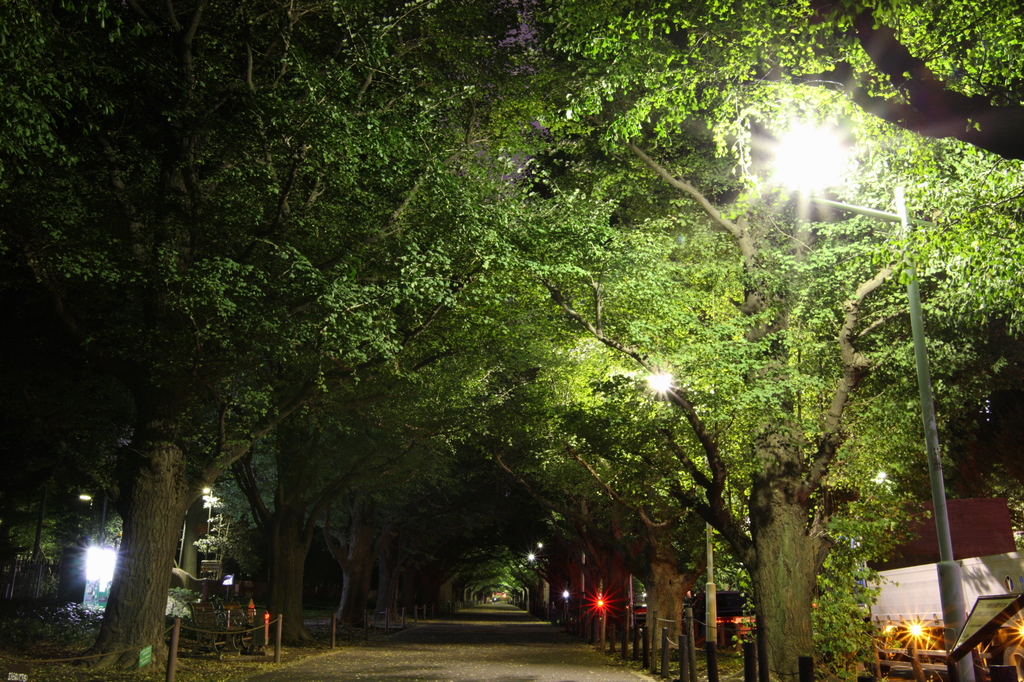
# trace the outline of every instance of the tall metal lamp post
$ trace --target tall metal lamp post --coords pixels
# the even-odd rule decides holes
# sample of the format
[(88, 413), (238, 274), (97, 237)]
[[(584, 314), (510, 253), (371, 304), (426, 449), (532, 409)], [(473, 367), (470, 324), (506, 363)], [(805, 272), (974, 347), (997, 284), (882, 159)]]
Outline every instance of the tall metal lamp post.
[[(965, 608), (960, 567), (954, 560), (952, 547), (932, 390), (916, 269), (912, 260), (908, 258), (905, 263), (908, 280), (907, 289), (929, 472), (940, 558), (937, 568), (944, 626), (945, 649), (950, 652), (965, 623)], [(899, 222), (904, 235), (910, 233), (902, 186), (894, 191), (897, 214), (810, 196), (811, 203), (888, 222)], [(811, 144), (799, 142), (783, 154), (793, 166), (799, 168), (804, 176), (820, 179), (836, 175), (831, 172), (814, 168), (814, 161), (823, 157), (822, 136), (816, 133)], [(969, 656), (961, 660), (957, 666), (960, 682), (974, 682), (973, 658)], [(914, 220), (914, 224), (927, 225), (931, 223)], [(950, 669), (951, 680), (955, 672)]]

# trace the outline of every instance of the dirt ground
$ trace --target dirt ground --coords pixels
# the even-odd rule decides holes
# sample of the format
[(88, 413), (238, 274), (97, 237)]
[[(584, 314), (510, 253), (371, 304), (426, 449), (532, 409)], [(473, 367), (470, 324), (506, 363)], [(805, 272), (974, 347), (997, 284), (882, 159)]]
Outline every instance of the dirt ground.
[[(305, 621), (315, 640), (307, 645), (282, 647), (281, 665), (274, 665), (272, 652), (265, 656), (233, 655), (221, 658), (197, 647), (195, 641), (182, 636), (175, 682), (306, 682), (355, 679), (400, 682), (415, 680), (449, 680), (464, 682), (504, 680), (512, 682), (537, 681), (637, 682), (656, 679), (634, 663), (622, 663), (617, 656), (599, 653), (558, 628), (535, 620), (513, 607), (499, 605), (466, 610), (457, 615), (420, 624), (385, 636), (381, 630), (371, 630), (369, 641), (364, 640), (363, 631), (338, 629), (337, 652), (331, 652), (329, 619), (323, 618)], [(135, 671), (97, 671), (68, 663), (45, 663), (40, 661), (74, 657), (82, 652), (38, 642), (27, 651), (11, 652), (0, 643), (0, 672), (5, 680), (13, 662), (32, 660), (29, 682), (162, 682), (166, 676), (165, 666), (153, 664)], [(742, 665), (740, 658), (723, 651), (719, 664), (722, 682), (729, 682), (740, 676)], [(699, 675), (704, 672), (703, 656), (698, 656)]]
[[(637, 664), (624, 662), (617, 656), (599, 652), (558, 628), (536, 620), (510, 606), (496, 604), (464, 610), (453, 616), (396, 634), (385, 641), (376, 641), (352, 650), (321, 656), (281, 669), (269, 670), (252, 678), (247, 682), (328, 682), (344, 680), (359, 680), (397, 682), (638, 682), (654, 680), (653, 676), (640, 670)], [(722, 658), (722, 681), (731, 680), (735, 666), (732, 657)]]

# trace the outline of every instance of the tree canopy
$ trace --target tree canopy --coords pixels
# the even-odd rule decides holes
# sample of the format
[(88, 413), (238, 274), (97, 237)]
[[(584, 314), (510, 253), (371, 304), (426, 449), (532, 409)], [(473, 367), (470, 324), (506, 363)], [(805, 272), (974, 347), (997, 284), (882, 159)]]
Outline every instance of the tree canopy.
[[(553, 510), (569, 558), (585, 546), (617, 575), (625, 567), (673, 596), (657, 609), (678, 610), (679, 588), (702, 568), (688, 548), (701, 519), (714, 526), (748, 574), (769, 638), (773, 671), (787, 676), (814, 645), (811, 604), (820, 579), (844, 586), (865, 554), (887, 552), (886, 535), (906, 498), (879, 481), (912, 479), (922, 461), (904, 294), (907, 260), (914, 259), (925, 295), (940, 406), (970, 405), (948, 421), (968, 472), (1013, 409), (998, 404), (991, 424), (976, 409), (993, 389), (1018, 390), (1021, 278), (1020, 15), (1008, 2), (980, 11), (966, 4), (688, 2), (244, 1), (228, 6), (203, 0), (35, 3), (19, 0), (0, 7), (0, 251), (4, 316), (26, 325), (4, 335), (4, 367), (17, 378), (0, 396), (29, 478), (80, 465), (105, 487), (124, 522), (120, 564), (96, 653), (119, 651), (156, 640), (180, 521), (203, 488), (233, 469), (268, 535), (294, 559), (323, 531), (355, 575), (355, 535), (377, 533), (358, 569), (364, 593), (374, 559), (393, 568), (410, 556), (446, 579), (460, 572), (479, 586), (508, 578), (464, 568), (475, 538), (492, 549), (513, 524), (498, 503), (519, 485), (532, 488), (540, 504), (515, 499), (515, 509), (544, 526)], [(772, 167), (780, 141), (799, 125), (829, 128), (846, 144), (845, 182), (820, 191), (833, 199), (889, 211), (902, 185), (916, 226), (905, 232), (841, 210), (815, 208), (776, 181)], [(461, 509), (468, 522), (451, 533), (422, 531), (384, 558), (385, 536)], [(297, 607), (294, 561), (273, 568), (288, 596), (274, 597), (277, 609)], [(847, 650), (829, 649), (837, 666), (851, 665)], [(97, 665), (129, 664), (132, 657), (113, 655)], [(660, 390), (647, 388), (647, 374), (663, 376)], [(379, 487), (402, 481), (386, 502)], [(492, 490), (478, 501), (460, 490)]]

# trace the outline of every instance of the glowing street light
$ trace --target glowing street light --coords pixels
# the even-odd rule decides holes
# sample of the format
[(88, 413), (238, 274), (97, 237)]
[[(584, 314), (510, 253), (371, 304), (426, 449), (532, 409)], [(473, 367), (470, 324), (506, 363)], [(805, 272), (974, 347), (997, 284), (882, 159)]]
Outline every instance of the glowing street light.
[(782, 137), (776, 148), (774, 179), (788, 188), (804, 191), (811, 191), (839, 184), (847, 163), (847, 151), (838, 137), (830, 131), (803, 126), (798, 126)]
[(86, 580), (91, 581), (97, 581), (101, 583), (101, 590), (105, 588), (112, 580), (116, 564), (117, 554), (113, 548), (107, 547), (89, 546), (86, 553)]
[(536, 558), (535, 554), (531, 552), (527, 556), (528, 561), (532, 563), (533, 562), (534, 562)]
[(670, 374), (662, 373), (648, 376), (647, 379), (648, 384), (653, 391), (663, 394), (671, 390), (673, 385), (673, 376)]
[(570, 596), (570, 592), (568, 590), (564, 590), (562, 594), (562, 595), (564, 599), (568, 600)]
[[(950, 649), (966, 623), (961, 571), (954, 560), (940, 456), (937, 427), (922, 317), (918, 280), (913, 262), (908, 259), (905, 265), (908, 282), (907, 291), (918, 378), (920, 401), (926, 441), (926, 448), (940, 559), (937, 565), (940, 599), (943, 611), (945, 646)], [(907, 214), (902, 186), (894, 190), (897, 212), (893, 213), (812, 197), (812, 203), (889, 222), (899, 222), (904, 233), (908, 231), (910, 222)], [(790, 138), (786, 136), (783, 141), (793, 139), (793, 144), (784, 147), (781, 143), (776, 151), (776, 160), (781, 159), (787, 167), (813, 166), (819, 157), (834, 156), (823, 148), (817, 149), (801, 141), (809, 138), (801, 136)], [(957, 663), (961, 682), (975, 682), (972, 656), (968, 655)], [(830, 183), (815, 183), (819, 189), (839, 182), (838, 176)], [(918, 224), (931, 225), (923, 221), (913, 221)]]

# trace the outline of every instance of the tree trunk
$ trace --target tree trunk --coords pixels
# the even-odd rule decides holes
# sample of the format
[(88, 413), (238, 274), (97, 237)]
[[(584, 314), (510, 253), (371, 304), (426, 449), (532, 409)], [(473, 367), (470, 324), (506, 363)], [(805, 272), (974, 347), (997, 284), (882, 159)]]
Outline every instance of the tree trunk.
[(159, 661), (167, 656), (162, 634), (165, 608), (181, 521), (189, 501), (185, 475), (185, 458), (179, 447), (168, 441), (154, 443), (138, 460), (138, 468), (122, 490), (118, 506), (123, 519), (123, 533), (107, 606), (98, 637), (89, 653), (121, 652), (90, 660), (90, 665), (100, 669), (112, 667), (137, 668), (139, 648), (153, 644), (154, 658)]
[(303, 623), (302, 608), (304, 565), (311, 541), (304, 537), (303, 509), (294, 514), (286, 509), (276, 509), (270, 529), (270, 572), (269, 607), (272, 614), (284, 616), (282, 638), (291, 643), (309, 641), (313, 639)]
[(200, 525), (207, 521), (209, 512), (205, 507), (203, 498), (199, 498), (190, 505), (185, 515), (182, 537), (182, 547), (179, 554), (178, 567), (194, 577), (199, 577), (198, 547), (194, 543), (200, 538)]
[(343, 566), (344, 578), (343, 590), (337, 613), (340, 621), (345, 624), (355, 626), (362, 622), (367, 604), (371, 583), (374, 556), (369, 556), (368, 560), (358, 557), (358, 551), (354, 560), (348, 563), (348, 567)]
[(661, 628), (668, 627), (671, 641), (677, 641), (685, 594), (694, 584), (693, 576), (680, 574), (674, 549), (669, 542), (667, 546), (660, 544), (652, 548), (644, 582), (648, 593), (647, 598), (648, 616), (653, 615), (659, 621), (648, 620), (648, 629), (652, 637), (660, 637)]
[(751, 531), (755, 552), (755, 560), (749, 568), (753, 585), (756, 609), (765, 626), (771, 675), (776, 680), (793, 680), (798, 674), (798, 657), (813, 655), (812, 620), (812, 604), (816, 587), (816, 575), (820, 557), (821, 541), (810, 534), (809, 501), (798, 496), (800, 476), (780, 476), (772, 482), (761, 476), (755, 480), (751, 508)]
[(337, 613), (340, 620), (347, 625), (357, 625), (362, 621), (370, 590), (373, 566), (377, 557), (396, 534), (394, 529), (386, 528), (376, 538), (376, 523), (372, 500), (359, 496), (352, 502), (347, 535), (334, 534), (338, 541), (337, 545), (332, 541), (330, 529), (325, 526), (325, 539), (332, 554), (343, 569), (344, 579), (342, 594)]
[(398, 579), (404, 553), (396, 543), (391, 543), (381, 553), (379, 557), (379, 566), (378, 589), (376, 604), (376, 610), (381, 611), (386, 608), (393, 607), (397, 601)]

